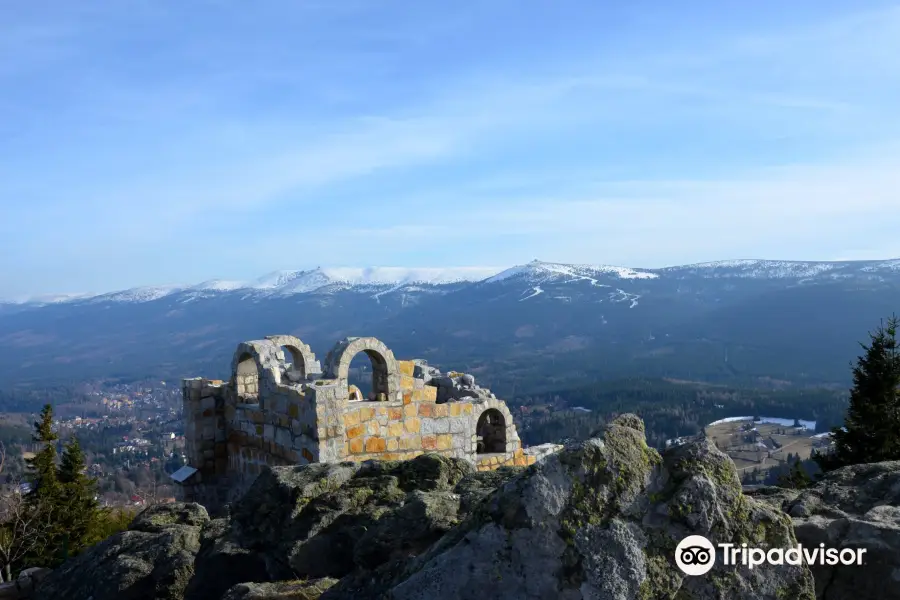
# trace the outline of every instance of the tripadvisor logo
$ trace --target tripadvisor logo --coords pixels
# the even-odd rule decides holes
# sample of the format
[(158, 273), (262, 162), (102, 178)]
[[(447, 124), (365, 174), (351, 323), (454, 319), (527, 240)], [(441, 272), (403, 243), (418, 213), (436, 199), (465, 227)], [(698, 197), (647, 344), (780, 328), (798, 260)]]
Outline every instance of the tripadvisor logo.
[(675, 558), (677, 566), (686, 574), (693, 576), (702, 575), (711, 570), (714, 565), (716, 556), (713, 544), (703, 536), (693, 535), (685, 538), (677, 545), (675, 552)]
[(712, 569), (716, 561), (716, 547), (721, 551), (722, 564), (728, 566), (745, 566), (751, 569), (765, 564), (774, 565), (826, 565), (831, 566), (840, 565), (863, 565), (863, 556), (867, 550), (863, 548), (826, 548), (823, 543), (811, 548), (799, 544), (788, 548), (776, 548), (766, 549), (750, 547), (746, 544), (720, 543), (716, 546), (703, 536), (694, 535), (684, 538), (677, 546), (675, 552), (675, 561), (680, 570), (690, 576), (703, 575)]

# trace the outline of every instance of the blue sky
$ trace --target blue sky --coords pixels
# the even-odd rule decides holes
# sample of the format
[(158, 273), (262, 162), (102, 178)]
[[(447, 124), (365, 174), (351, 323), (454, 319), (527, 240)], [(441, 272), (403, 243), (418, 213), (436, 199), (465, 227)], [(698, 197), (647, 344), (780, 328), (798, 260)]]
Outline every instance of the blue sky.
[(0, 1), (0, 297), (60, 292), (98, 292), (140, 285), (251, 278), (272, 270), (330, 266), (417, 266), (512, 265), (535, 259), (648, 267), (745, 257), (835, 260), (900, 257), (900, 3), (831, 0), (635, 2), (485, 0), (473, 2), (323, 0), (243, 3), (218, 0)]

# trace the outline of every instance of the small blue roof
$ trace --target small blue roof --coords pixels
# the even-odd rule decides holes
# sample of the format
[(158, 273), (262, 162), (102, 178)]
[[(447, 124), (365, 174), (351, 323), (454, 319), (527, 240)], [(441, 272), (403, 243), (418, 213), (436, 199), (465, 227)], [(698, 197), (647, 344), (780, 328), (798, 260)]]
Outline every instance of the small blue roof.
[(183, 483), (197, 472), (197, 469), (192, 467), (188, 465), (185, 465), (170, 475), (173, 480), (178, 483)]

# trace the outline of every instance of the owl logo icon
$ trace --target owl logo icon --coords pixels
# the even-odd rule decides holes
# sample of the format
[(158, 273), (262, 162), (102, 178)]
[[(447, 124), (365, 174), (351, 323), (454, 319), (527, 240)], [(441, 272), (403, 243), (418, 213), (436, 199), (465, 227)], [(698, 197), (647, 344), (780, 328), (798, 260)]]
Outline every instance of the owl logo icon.
[(675, 552), (675, 561), (681, 571), (690, 576), (702, 575), (711, 570), (715, 563), (715, 549), (712, 543), (703, 536), (694, 535), (684, 538), (677, 546)]

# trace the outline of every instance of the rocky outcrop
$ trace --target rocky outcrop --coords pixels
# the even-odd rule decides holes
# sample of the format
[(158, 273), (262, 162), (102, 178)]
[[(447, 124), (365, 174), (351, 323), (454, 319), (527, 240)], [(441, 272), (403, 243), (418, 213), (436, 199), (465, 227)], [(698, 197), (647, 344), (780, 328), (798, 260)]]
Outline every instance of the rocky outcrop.
[[(785, 546), (794, 542), (788, 518), (771, 507), (743, 496), (732, 461), (703, 439), (661, 456), (645, 444), (642, 421), (626, 414), (606, 428), (602, 439), (593, 439), (549, 457), (522, 476), (510, 479), (476, 508), (473, 514), (424, 554), (411, 561), (399, 578), (391, 583), (390, 597), (399, 600), (434, 598), (594, 598), (613, 599), (690, 597), (695, 598), (812, 598), (812, 579), (804, 567), (735, 568), (718, 565), (704, 577), (685, 577), (674, 565), (674, 549), (680, 540), (690, 534), (704, 535), (713, 542), (749, 542), (766, 546)], [(377, 590), (348, 589), (342, 580), (322, 598), (378, 597)]]
[(131, 530), (111, 538), (60, 568), (37, 589), (41, 598), (232, 600), (390, 598), (395, 600), (488, 598), (519, 599), (787, 598), (808, 600), (814, 597), (810, 570), (799, 566), (734, 567), (717, 564), (706, 576), (688, 577), (674, 563), (674, 547), (689, 534), (703, 535), (714, 541), (785, 547), (796, 543), (789, 518), (772, 505), (743, 496), (733, 463), (706, 440), (698, 440), (660, 454), (646, 445), (641, 419), (627, 414), (611, 423), (599, 437), (554, 453), (532, 467), (476, 472), (467, 461), (426, 454), (409, 461), (325, 464), (267, 469), (225, 518), (209, 520), (196, 505), (176, 505), (143, 513)]
[(33, 597), (36, 586), (51, 572), (49, 569), (38, 567), (25, 568), (20, 572), (18, 577), (13, 581), (0, 584), (0, 600), (27, 600)]
[(62, 598), (104, 600), (182, 600), (187, 585), (194, 573), (194, 561), (199, 550), (202, 527), (210, 521), (205, 509), (198, 504), (172, 504), (151, 507), (138, 516), (127, 531), (116, 534), (54, 570), (37, 587), (35, 597), (39, 600), (54, 600)]
[(815, 564), (811, 566), (815, 581), (817, 598), (824, 600), (900, 600), (900, 461), (848, 466), (829, 473), (810, 488), (800, 491), (772, 487), (755, 490), (752, 494), (791, 515), (797, 540), (806, 547), (817, 547), (865, 549), (863, 566)]

